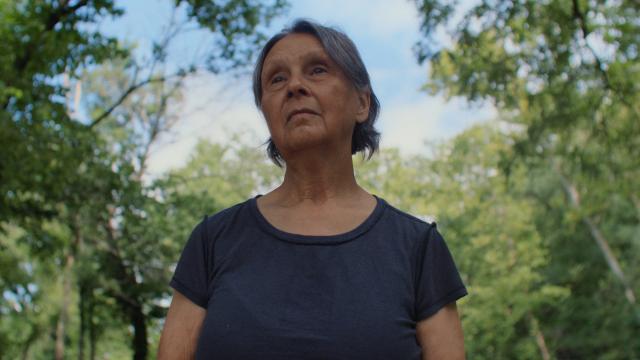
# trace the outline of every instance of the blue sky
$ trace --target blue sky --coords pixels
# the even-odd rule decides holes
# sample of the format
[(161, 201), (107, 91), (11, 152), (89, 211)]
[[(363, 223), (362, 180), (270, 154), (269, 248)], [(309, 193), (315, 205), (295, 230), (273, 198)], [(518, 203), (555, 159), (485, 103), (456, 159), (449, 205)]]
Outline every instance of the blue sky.
[[(495, 112), (490, 106), (470, 107), (460, 98), (446, 102), (443, 97), (429, 95), (419, 89), (428, 79), (428, 65), (418, 65), (411, 49), (419, 37), (419, 22), (413, 1), (393, 0), (327, 0), (323, 1), (291, 0), (291, 7), (287, 15), (276, 20), (270, 28), (270, 34), (276, 32), (294, 19), (304, 17), (342, 29), (352, 38), (358, 47), (371, 76), (374, 90), (380, 99), (382, 110), (377, 126), (382, 133), (382, 147), (399, 147), (403, 153), (420, 153), (426, 151), (424, 141), (441, 141), (455, 135), (474, 123), (495, 117)], [(258, 145), (269, 136), (263, 119), (254, 106), (248, 77), (233, 79), (207, 74), (200, 74), (189, 80), (179, 114), (180, 119), (172, 133), (168, 135), (155, 147), (150, 160), (150, 172), (158, 174), (172, 167), (180, 166), (187, 160), (190, 150), (200, 137), (216, 141), (225, 141), (231, 132), (248, 132), (247, 141)], [(127, 14), (122, 18), (103, 24), (103, 29), (145, 47), (159, 35), (162, 27), (168, 21), (172, 0), (137, 0), (122, 2)], [(201, 33), (193, 32), (180, 40), (170, 55), (178, 62), (182, 58), (203, 55), (199, 47)]]

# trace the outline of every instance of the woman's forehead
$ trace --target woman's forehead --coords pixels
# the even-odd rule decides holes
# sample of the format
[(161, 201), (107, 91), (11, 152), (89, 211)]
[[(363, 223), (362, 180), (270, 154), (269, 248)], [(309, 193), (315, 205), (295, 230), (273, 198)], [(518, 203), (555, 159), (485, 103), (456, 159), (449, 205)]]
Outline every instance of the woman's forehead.
[(270, 50), (266, 56), (264, 62), (265, 67), (269, 64), (289, 61), (295, 59), (311, 57), (328, 57), (328, 56), (322, 44), (315, 36), (308, 34), (301, 34), (295, 33), (293, 34), (288, 34), (276, 43)]

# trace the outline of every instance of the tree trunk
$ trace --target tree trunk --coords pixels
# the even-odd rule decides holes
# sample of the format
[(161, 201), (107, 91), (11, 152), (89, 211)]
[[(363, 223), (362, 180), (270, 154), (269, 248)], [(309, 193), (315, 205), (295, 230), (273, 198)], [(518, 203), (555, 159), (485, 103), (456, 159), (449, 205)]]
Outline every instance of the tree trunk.
[(26, 360), (30, 358), (29, 355), (30, 350), (33, 343), (39, 336), (40, 334), (40, 330), (39, 326), (36, 325), (32, 330), (29, 336), (23, 345), (22, 349), (22, 353), (21, 356), (22, 360)]
[(61, 308), (56, 327), (55, 354), (55, 360), (64, 360), (66, 329), (66, 323), (68, 319), (68, 313), (71, 299), (72, 281), (72, 271), (74, 266), (76, 253), (81, 245), (82, 241), (79, 225), (79, 217), (76, 212), (70, 222), (70, 228), (72, 229), (74, 238), (72, 243), (69, 248), (65, 258), (65, 262), (62, 274), (62, 288), (63, 288)]
[(75, 261), (75, 257), (70, 249), (69, 252), (65, 258), (65, 263), (62, 275), (62, 299), (59, 317), (58, 318), (56, 328), (55, 355), (55, 360), (64, 360), (65, 342), (65, 333), (66, 323), (68, 316), (68, 312), (70, 300), (71, 284), (71, 271)]
[(88, 319), (89, 333), (89, 350), (90, 354), (89, 356), (90, 360), (95, 360), (96, 354), (96, 350), (97, 336), (93, 319), (94, 301), (92, 292), (89, 299), (88, 313), (87, 315)]
[(146, 322), (146, 318), (144, 314), (140, 305), (130, 306), (131, 323), (134, 329), (134, 335), (133, 339), (132, 344), (134, 351), (133, 360), (146, 360), (148, 352), (147, 333)]
[(86, 327), (86, 301), (85, 301), (87, 290), (85, 284), (80, 284), (79, 299), (79, 304), (78, 302), (80, 321), (79, 327), (78, 346), (78, 360), (84, 360), (85, 339)]
[[(592, 237), (598, 246), (606, 261), (610, 269), (614, 275), (623, 286), (626, 299), (631, 305), (635, 305), (636, 301), (636, 296), (630, 283), (627, 279), (615, 255), (612, 251), (607, 240), (589, 215), (582, 215), (581, 220), (589, 231)], [(567, 177), (563, 175), (558, 166), (555, 166), (556, 171), (559, 176), (565, 192), (569, 198), (571, 206), (577, 209), (580, 209), (581, 203), (580, 195), (576, 187), (570, 181)]]
[(546, 344), (544, 335), (540, 329), (538, 321), (536, 317), (529, 313), (529, 317), (533, 333), (542, 359), (545, 360), (550, 360), (551, 358), (550, 353)]
[[(134, 329), (134, 335), (132, 341), (132, 345), (134, 352), (133, 358), (136, 360), (147, 360), (148, 351), (146, 317), (143, 311), (141, 302), (134, 291), (140, 286), (131, 270), (124, 264), (115, 240), (115, 229), (110, 219), (105, 224), (105, 227), (111, 248), (109, 254), (112, 258), (114, 278), (118, 280), (120, 290), (116, 290), (112, 295), (121, 305), (126, 314), (128, 314), (130, 322)], [(113, 219), (112, 209), (110, 211), (110, 218)]]

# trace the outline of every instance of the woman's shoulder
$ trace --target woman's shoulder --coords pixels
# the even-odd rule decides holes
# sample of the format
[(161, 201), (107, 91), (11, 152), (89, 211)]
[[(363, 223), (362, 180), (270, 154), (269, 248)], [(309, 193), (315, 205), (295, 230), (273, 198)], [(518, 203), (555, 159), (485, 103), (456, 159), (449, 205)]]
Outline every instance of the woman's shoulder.
[(381, 200), (385, 202), (386, 207), (389, 220), (395, 222), (399, 223), (401, 225), (408, 226), (417, 230), (428, 231), (431, 229), (436, 227), (435, 221), (433, 221), (433, 217), (428, 215), (423, 215), (413, 214), (406, 211), (400, 209), (390, 204), (387, 201)]
[(249, 215), (250, 202), (254, 199), (251, 198), (235, 204), (212, 213), (212, 215), (205, 215), (201, 222), (195, 227), (211, 236), (222, 231), (231, 224), (240, 221), (246, 221), (247, 215)]

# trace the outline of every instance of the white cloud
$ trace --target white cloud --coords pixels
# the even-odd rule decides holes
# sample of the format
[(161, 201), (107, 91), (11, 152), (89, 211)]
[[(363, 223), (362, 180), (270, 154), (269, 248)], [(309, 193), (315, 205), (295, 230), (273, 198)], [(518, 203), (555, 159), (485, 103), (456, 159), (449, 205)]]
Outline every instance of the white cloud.
[(244, 78), (238, 79), (230, 79), (207, 74), (203, 74), (188, 81), (184, 89), (185, 99), (179, 111), (182, 117), (171, 132), (163, 136), (153, 148), (149, 162), (149, 172), (151, 176), (157, 176), (170, 169), (184, 165), (198, 140), (202, 139), (222, 143), (226, 142), (231, 134), (241, 133), (258, 146), (268, 138), (268, 131), (263, 119), (253, 103), (249, 80)]
[[(427, 67), (416, 64), (411, 47), (419, 37), (419, 21), (414, 3), (410, 1), (366, 0), (349, 1), (341, 0), (311, 1), (295, 1), (287, 19), (281, 19), (274, 27), (274, 32), (295, 18), (308, 17), (325, 24), (339, 26), (351, 36), (359, 47), (371, 74), (374, 88), (382, 103), (382, 111), (378, 126), (382, 133), (382, 146), (400, 148), (403, 153), (423, 153), (426, 149), (424, 145), (425, 140), (444, 140), (457, 134), (476, 122), (494, 117), (496, 113), (490, 106), (469, 109), (464, 100), (457, 99), (447, 102), (440, 96), (430, 96), (418, 90), (428, 77)], [(230, 79), (206, 74), (190, 80), (185, 89), (185, 101), (180, 112), (183, 118), (170, 136), (165, 136), (154, 149), (149, 164), (150, 174), (157, 175), (172, 168), (184, 165), (198, 139), (203, 138), (218, 142), (225, 142), (231, 133), (250, 131), (251, 143), (255, 142), (257, 146), (267, 139), (268, 131), (263, 119), (253, 104), (250, 78)], [(464, 4), (474, 1), (466, 0)]]
[(382, 133), (381, 144), (382, 147), (395, 147), (400, 149), (404, 153), (420, 153), (425, 150), (424, 141), (428, 139), (438, 139), (443, 137), (438, 122), (445, 105), (434, 98), (425, 98), (424, 100), (411, 103), (399, 103), (382, 109), (378, 127)]
[(453, 99), (447, 103), (444, 98), (437, 96), (429, 96), (425, 94), (423, 99), (411, 102), (397, 102), (382, 110), (378, 126), (382, 134), (381, 145), (385, 147), (395, 147), (400, 149), (403, 154), (417, 154), (426, 152), (425, 141), (443, 141), (460, 133), (473, 124), (491, 119), (496, 116), (496, 111), (491, 106), (487, 105), (470, 109), (464, 99)]
[(352, 35), (356, 36), (355, 32), (365, 34), (369, 37), (382, 37), (388, 40), (398, 33), (417, 32), (419, 22), (415, 5), (409, 1), (367, 0), (327, 0), (323, 1), (298, 1), (294, 2), (289, 18), (307, 17), (329, 25), (338, 26)]

